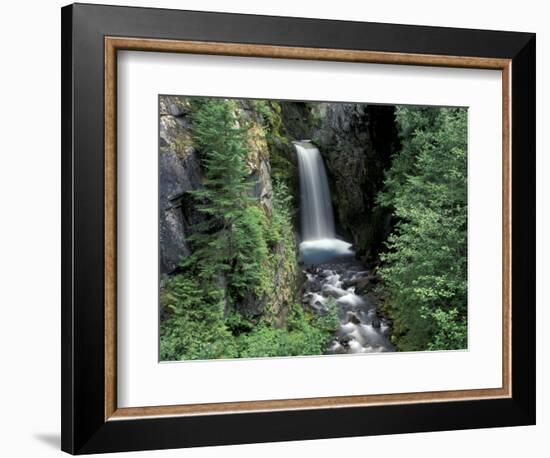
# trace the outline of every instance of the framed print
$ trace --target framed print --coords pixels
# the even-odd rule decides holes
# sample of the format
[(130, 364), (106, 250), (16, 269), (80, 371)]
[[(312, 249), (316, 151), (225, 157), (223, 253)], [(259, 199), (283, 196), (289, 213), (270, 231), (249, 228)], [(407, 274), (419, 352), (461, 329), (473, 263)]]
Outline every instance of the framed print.
[(62, 449), (76, 454), (535, 424), (535, 34), (77, 4), (62, 8), (62, 261)]

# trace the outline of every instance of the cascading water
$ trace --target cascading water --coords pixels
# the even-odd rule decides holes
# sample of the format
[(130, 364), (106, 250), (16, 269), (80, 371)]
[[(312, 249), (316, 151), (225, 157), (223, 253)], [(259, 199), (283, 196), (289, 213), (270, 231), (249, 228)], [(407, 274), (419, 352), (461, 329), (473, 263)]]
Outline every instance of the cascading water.
[(334, 339), (327, 350), (329, 354), (377, 352), (395, 350), (389, 340), (389, 325), (385, 319), (377, 316), (377, 299), (364, 290), (372, 278), (371, 273), (359, 262), (354, 259), (354, 254), (349, 243), (336, 238), (330, 191), (323, 161), (318, 149), (308, 141), (294, 142), (299, 164), (302, 226), (302, 241), (299, 246), (302, 262), (306, 265), (303, 303), (315, 313), (327, 313), (329, 301), (335, 301), (340, 326), (334, 335)]
[(302, 236), (304, 240), (333, 239), (335, 234), (333, 214), (327, 177), (322, 158), (318, 149), (310, 143), (306, 142), (296, 142), (295, 146), (299, 163), (300, 181), (302, 228)]
[(329, 185), (323, 161), (319, 151), (314, 145), (307, 141), (294, 142), (298, 159), (300, 182), (300, 189), (302, 232), (302, 242), (300, 246), (302, 261), (306, 264), (317, 264), (341, 257), (354, 255), (350, 244), (335, 238), (335, 229)]

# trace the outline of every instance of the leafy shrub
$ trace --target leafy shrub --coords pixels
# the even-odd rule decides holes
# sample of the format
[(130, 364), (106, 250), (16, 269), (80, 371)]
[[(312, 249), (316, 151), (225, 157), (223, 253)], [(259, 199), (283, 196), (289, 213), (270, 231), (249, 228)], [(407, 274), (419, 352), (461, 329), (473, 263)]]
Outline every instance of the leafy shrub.
[(233, 336), (221, 320), (208, 322), (198, 320), (188, 314), (172, 316), (166, 320), (161, 322), (160, 331), (161, 335), (160, 344), (160, 359), (164, 361), (230, 358), (238, 357), (237, 350)]

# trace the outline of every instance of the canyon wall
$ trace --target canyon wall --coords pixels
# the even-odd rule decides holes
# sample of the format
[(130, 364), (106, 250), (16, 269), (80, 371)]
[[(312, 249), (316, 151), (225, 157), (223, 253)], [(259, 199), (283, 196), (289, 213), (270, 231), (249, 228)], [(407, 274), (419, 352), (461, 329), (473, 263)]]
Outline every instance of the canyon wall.
[(352, 103), (323, 103), (316, 107), (318, 122), (311, 136), (323, 156), (331, 184), (337, 229), (346, 238), (351, 238), (357, 254), (363, 258), (373, 260), (379, 252), (391, 228), (390, 213), (376, 205), (376, 196), (383, 186), (384, 172), (390, 166), (392, 155), (400, 148), (395, 122), (394, 106), (372, 105)]

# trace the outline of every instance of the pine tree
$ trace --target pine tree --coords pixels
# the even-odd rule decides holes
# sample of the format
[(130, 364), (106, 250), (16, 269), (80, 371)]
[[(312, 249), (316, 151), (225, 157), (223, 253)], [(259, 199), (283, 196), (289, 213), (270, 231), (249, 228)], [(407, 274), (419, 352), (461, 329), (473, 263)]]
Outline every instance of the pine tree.
[(228, 290), (234, 299), (243, 298), (248, 291), (261, 290), (264, 279), (262, 265), (267, 257), (267, 246), (262, 234), (263, 212), (255, 204), (255, 199), (250, 196), (250, 191), (254, 183), (248, 179), (249, 171), (246, 164), (247, 148), (247, 126), (239, 125), (236, 114), (237, 106), (233, 100), (206, 99), (196, 103), (196, 110), (193, 117), (193, 134), (200, 152), (204, 173), (203, 188), (194, 192), (198, 210), (206, 216), (205, 221), (194, 228), (195, 234), (190, 238), (193, 248), (192, 260), (197, 262), (199, 274), (204, 280), (212, 282), (222, 277), (226, 279)]

